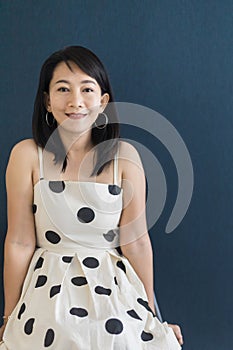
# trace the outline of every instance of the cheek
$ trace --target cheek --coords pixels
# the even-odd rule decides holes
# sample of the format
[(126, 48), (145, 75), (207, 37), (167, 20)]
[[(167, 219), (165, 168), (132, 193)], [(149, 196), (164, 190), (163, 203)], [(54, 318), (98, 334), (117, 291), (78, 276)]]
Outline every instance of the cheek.
[(56, 108), (54, 109), (61, 107), (66, 103), (66, 100), (63, 96), (62, 98), (58, 96), (51, 96), (50, 100), (51, 108)]
[(100, 106), (101, 102), (101, 96), (95, 95), (90, 95), (85, 99), (86, 103), (87, 103), (94, 108), (96, 107), (96, 108)]
[(88, 101), (87, 100), (93, 101), (97, 101), (101, 99), (100, 98), (97, 94), (87, 94), (84, 99), (84, 100)]

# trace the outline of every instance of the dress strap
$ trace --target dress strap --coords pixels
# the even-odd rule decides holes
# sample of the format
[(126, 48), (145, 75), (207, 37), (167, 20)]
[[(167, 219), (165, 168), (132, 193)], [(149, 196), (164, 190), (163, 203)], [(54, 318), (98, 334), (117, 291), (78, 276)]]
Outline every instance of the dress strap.
[(118, 148), (117, 151), (114, 157), (114, 184), (117, 185), (118, 185)]
[(38, 149), (39, 163), (40, 179), (40, 180), (44, 178), (43, 163), (43, 161), (42, 148), (38, 146)]

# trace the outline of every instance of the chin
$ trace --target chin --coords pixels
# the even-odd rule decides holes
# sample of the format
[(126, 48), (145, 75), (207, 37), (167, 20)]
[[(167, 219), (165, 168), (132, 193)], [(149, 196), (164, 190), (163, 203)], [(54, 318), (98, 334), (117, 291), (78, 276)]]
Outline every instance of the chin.
[(76, 134), (80, 134), (85, 133), (92, 129), (92, 122), (86, 123), (80, 123), (79, 121), (75, 120), (69, 120), (59, 125), (59, 130), (62, 131), (64, 130), (65, 131)]

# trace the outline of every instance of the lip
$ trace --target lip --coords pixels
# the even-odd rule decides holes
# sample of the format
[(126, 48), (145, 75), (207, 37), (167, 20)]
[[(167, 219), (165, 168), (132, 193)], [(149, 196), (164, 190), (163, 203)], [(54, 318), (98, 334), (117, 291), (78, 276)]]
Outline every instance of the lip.
[(81, 119), (85, 117), (86, 117), (87, 114), (81, 113), (66, 113), (66, 114), (68, 118), (76, 120)]

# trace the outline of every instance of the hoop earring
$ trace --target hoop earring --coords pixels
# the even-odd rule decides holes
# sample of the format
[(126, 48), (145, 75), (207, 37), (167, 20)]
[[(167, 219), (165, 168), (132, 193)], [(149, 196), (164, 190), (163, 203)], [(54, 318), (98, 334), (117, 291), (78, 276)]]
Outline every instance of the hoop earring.
[(104, 113), (99, 113), (98, 117), (102, 115), (105, 117), (105, 123), (104, 124), (100, 124), (100, 125), (101, 126), (97, 125), (96, 120), (94, 124), (97, 129), (103, 129), (107, 126), (108, 122), (108, 116)]
[(53, 122), (51, 123), (49, 123), (48, 116), (48, 112), (49, 114), (48, 110), (45, 116), (45, 118), (46, 124), (50, 127), (52, 127), (54, 125), (55, 121), (54, 116), (53, 118)]

